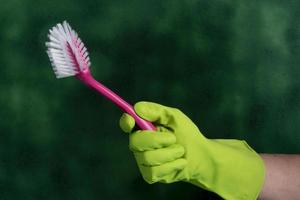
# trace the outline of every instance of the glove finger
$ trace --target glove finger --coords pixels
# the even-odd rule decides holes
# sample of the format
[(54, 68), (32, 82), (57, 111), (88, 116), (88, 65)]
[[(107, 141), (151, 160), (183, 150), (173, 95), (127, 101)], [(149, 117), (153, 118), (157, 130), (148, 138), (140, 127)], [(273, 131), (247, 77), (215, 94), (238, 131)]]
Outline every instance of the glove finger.
[(160, 181), (161, 182), (172, 182), (176, 181), (176, 176), (177, 172), (184, 169), (187, 164), (187, 163), (186, 159), (181, 158), (164, 164), (162, 165), (149, 167), (149, 166), (138, 165), (145, 181), (150, 184)]
[(175, 143), (176, 142), (176, 138), (173, 133), (167, 132), (147, 131), (140, 131), (140, 130), (130, 134), (129, 139), (129, 148), (133, 151), (144, 151), (157, 149), (169, 146)]
[(128, 133), (132, 132), (133, 129), (135, 125), (135, 121), (133, 117), (126, 113), (123, 113), (119, 121), (119, 125), (122, 130), (126, 133)]
[(180, 158), (184, 155), (185, 152), (184, 147), (178, 144), (173, 144), (173, 145), (163, 148), (149, 151), (139, 152), (135, 152), (134, 154), (137, 161), (140, 165), (149, 166), (154, 166), (161, 165), (168, 162), (173, 161)]
[(156, 103), (148, 102), (142, 101), (144, 102), (139, 102), (134, 105), (134, 108), (137, 114), (144, 119), (145, 119), (152, 122), (156, 122), (163, 125), (168, 125), (169, 121), (175, 118), (170, 117), (175, 115), (171, 114), (176, 110), (175, 108), (167, 107)]

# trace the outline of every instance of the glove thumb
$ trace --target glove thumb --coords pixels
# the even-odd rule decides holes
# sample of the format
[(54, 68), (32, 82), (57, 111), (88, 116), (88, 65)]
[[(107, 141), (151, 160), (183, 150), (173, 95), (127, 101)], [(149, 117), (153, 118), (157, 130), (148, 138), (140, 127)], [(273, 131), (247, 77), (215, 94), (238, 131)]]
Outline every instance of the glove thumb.
[(149, 121), (158, 123), (159, 124), (164, 125), (168, 125), (169, 120), (170, 122), (170, 117), (173, 116), (175, 109), (176, 108), (167, 107), (156, 103), (141, 101), (143, 102), (139, 102), (134, 105), (134, 108), (137, 114), (142, 118)]

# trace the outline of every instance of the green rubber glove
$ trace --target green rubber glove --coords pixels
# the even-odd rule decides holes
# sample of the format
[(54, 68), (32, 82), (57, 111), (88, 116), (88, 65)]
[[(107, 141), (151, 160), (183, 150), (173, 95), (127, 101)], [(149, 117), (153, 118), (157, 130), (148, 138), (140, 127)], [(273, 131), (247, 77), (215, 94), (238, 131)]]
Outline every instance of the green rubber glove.
[[(148, 102), (138, 102), (134, 107), (137, 114), (141, 117), (154, 123), (158, 129), (157, 131), (143, 131), (139, 130), (130, 134), (129, 147), (133, 152), (142, 175), (145, 181), (151, 184), (156, 182), (169, 183), (179, 181), (183, 181), (191, 183), (202, 188), (216, 193), (225, 199), (234, 200), (253, 200), (257, 198), (261, 189), (263, 183), (265, 171), (263, 162), (259, 155), (243, 141), (228, 139), (209, 139), (203, 136), (195, 124), (185, 115), (180, 110)], [(123, 114), (120, 120), (120, 126), (124, 132), (132, 132), (135, 125), (134, 119), (129, 114)]]

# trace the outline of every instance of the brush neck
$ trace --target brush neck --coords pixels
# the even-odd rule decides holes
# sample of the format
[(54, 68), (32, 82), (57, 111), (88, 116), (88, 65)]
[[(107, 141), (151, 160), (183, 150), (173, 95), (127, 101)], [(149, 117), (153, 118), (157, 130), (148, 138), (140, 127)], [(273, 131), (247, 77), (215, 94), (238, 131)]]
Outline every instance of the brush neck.
[(89, 70), (85, 70), (87, 71), (83, 71), (76, 76), (76, 77), (88, 86), (107, 98), (114, 103), (124, 111), (132, 116), (139, 127), (144, 130), (156, 130), (156, 127), (151, 123), (139, 117), (135, 112), (132, 106), (111, 90), (93, 78)]

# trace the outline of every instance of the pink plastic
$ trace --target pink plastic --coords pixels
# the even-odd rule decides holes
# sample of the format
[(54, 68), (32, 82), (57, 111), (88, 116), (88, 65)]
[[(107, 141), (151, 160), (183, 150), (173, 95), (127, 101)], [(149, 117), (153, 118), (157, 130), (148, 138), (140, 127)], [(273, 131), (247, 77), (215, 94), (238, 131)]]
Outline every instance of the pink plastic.
[(88, 68), (87, 68), (75, 76), (82, 81), (84, 83), (95, 90), (99, 93), (107, 98), (114, 103), (119, 107), (125, 112), (132, 116), (135, 120), (136, 124), (143, 130), (156, 130), (156, 128), (152, 123), (141, 118), (136, 114), (132, 106), (115, 93), (105, 86), (94, 79), (91, 74)]

